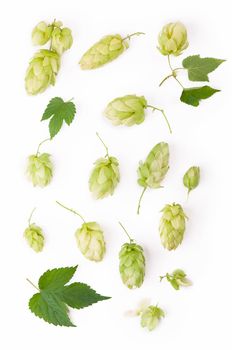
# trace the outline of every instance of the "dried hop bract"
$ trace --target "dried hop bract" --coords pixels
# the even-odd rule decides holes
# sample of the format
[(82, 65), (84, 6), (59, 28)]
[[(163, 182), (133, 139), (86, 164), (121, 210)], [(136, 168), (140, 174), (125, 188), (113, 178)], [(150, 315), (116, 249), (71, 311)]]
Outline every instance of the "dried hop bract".
[(188, 46), (189, 45), (187, 37), (187, 31), (185, 27), (182, 23), (178, 22), (174, 23), (170, 23), (164, 26), (161, 31), (158, 38), (159, 47), (158, 48), (163, 55), (172, 55), (170, 54), (177, 56), (181, 54), (183, 50), (185, 50)]
[(141, 314), (141, 326), (144, 327), (145, 327), (150, 331), (154, 330), (157, 326), (161, 318), (165, 316), (165, 314), (163, 310), (157, 306), (149, 305)]

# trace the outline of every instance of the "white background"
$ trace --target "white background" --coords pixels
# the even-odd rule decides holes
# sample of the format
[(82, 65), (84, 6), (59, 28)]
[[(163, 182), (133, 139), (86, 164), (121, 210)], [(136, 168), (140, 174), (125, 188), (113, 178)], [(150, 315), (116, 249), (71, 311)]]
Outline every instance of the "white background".
[[(2, 334), (0, 341), (3, 349), (62, 349), (66, 348), (99, 349), (170, 349), (231, 349), (231, 210), (231, 23), (231, 13), (226, 0), (216, 4), (211, 1), (121, 1), (100, 0), (96, 1), (21, 1), (6, 1), (1, 8), (1, 175), (1, 305)], [(222, 90), (196, 108), (179, 102), (180, 89), (175, 81), (169, 80), (160, 89), (157, 84), (168, 72), (167, 59), (156, 50), (158, 33), (164, 24), (179, 20), (186, 24), (190, 44), (183, 57), (193, 54), (228, 59), (210, 77), (212, 86)], [(28, 311), (27, 302), (35, 291), (26, 281), (27, 276), (36, 283), (40, 275), (49, 268), (74, 265), (80, 264), (74, 280), (87, 282), (101, 294), (112, 296), (112, 299), (82, 310), (72, 310), (70, 315), (77, 328), (62, 328), (47, 324)], [(30, 39), (31, 30), (41, 20), (51, 22), (55, 17), (73, 30), (74, 42), (72, 48), (64, 54), (56, 85), (40, 95), (33, 97), (27, 95), (24, 88), (24, 76), (29, 60), (36, 50)], [(35, 152), (39, 142), (48, 136), (47, 123), (39, 121), (49, 99), (58, 95), (67, 100), (73, 97), (77, 107), (77, 117), (69, 128), (65, 126), (52, 142), (45, 144), (41, 150), (51, 153), (55, 164), (54, 179), (46, 189), (33, 188), (24, 175), (27, 156)], [(132, 93), (145, 96), (149, 103), (165, 109), (173, 129), (173, 135), (169, 134), (161, 115), (147, 110), (147, 118), (142, 125), (129, 128), (112, 126), (102, 115), (102, 111), (110, 99)], [(161, 140), (170, 144), (170, 169), (163, 184), (165, 189), (147, 191), (144, 197), (140, 216), (136, 216), (136, 204), (142, 189), (136, 183), (136, 171), (139, 160), (144, 159), (152, 147)], [(88, 191), (88, 178), (93, 162), (105, 152), (95, 134), (97, 130), (110, 148), (110, 153), (120, 159), (121, 181), (114, 196), (96, 202)], [(104, 35), (114, 33), (125, 35), (142, 30), (147, 35), (133, 38), (129, 49), (117, 60), (95, 71), (81, 71), (77, 63), (85, 50)], [(146, 277), (142, 288), (132, 291), (127, 289), (121, 282), (118, 270), (118, 252), (126, 238), (117, 221), (122, 221), (136, 241), (144, 247), (146, 258)], [(98, 221), (104, 229), (107, 248), (105, 259), (100, 263), (88, 262), (76, 248), (74, 232), (81, 224), (79, 218), (57, 206), (54, 200), (59, 200), (81, 212), (86, 219)], [(160, 211), (164, 205), (173, 201), (182, 203), (189, 218), (183, 244), (174, 252), (165, 251), (160, 243), (158, 231)], [(155, 331), (150, 333), (140, 327), (138, 318), (124, 317), (125, 310), (133, 309), (142, 298), (150, 298), (152, 303), (158, 303), (166, 311), (166, 316)], [(35, 205), (34, 221), (42, 227), (46, 236), (46, 244), (43, 253), (35, 254), (22, 239), (28, 216)], [(158, 276), (176, 268), (183, 268), (194, 283), (192, 287), (175, 292), (165, 281), (160, 285)], [(201, 183), (186, 202), (186, 192), (182, 184), (183, 173), (193, 164), (201, 167)], [(172, 59), (174, 67), (180, 65), (182, 57)], [(184, 72), (178, 77), (188, 85)]]

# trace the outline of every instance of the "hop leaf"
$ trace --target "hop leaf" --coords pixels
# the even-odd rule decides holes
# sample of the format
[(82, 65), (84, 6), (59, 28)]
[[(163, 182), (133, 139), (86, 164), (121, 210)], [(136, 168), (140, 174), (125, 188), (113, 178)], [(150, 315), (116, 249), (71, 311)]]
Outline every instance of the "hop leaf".
[(64, 102), (62, 98), (58, 97), (53, 97), (50, 101), (45, 110), (42, 117), (41, 121), (51, 118), (49, 124), (49, 129), (51, 138), (53, 138), (60, 130), (64, 120), (68, 126), (71, 124), (74, 118), (76, 112), (76, 108), (74, 103), (70, 101)]
[(51, 270), (49, 270), (42, 275), (39, 280), (39, 293), (34, 294), (29, 301), (29, 308), (36, 316), (41, 318), (45, 321), (52, 324), (57, 325), (70, 327), (71, 326), (75, 326), (71, 321), (68, 314), (68, 309), (67, 305), (73, 308), (80, 309), (91, 305), (99, 301), (109, 299), (109, 297), (102, 296), (98, 294), (86, 284), (82, 283), (73, 283), (69, 285), (66, 285), (73, 276), (76, 270), (77, 266), (72, 267), (58, 268)]
[(201, 87), (187, 88), (183, 89), (180, 99), (183, 102), (192, 106), (197, 107), (202, 99), (206, 99), (210, 97), (217, 92), (221, 91), (216, 89), (209, 87), (211, 86), (203, 86)]

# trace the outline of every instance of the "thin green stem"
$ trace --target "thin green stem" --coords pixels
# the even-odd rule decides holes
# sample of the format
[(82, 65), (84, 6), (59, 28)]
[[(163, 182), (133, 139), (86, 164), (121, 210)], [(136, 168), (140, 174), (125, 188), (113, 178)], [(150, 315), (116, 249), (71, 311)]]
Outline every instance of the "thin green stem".
[(163, 109), (158, 108), (151, 105), (147, 105), (147, 107), (153, 109), (153, 111), (157, 110), (162, 113), (163, 116), (166, 122), (170, 133), (172, 134), (172, 130), (169, 122), (165, 113)]
[(33, 287), (39, 291), (40, 291), (38, 287), (33, 284), (27, 277), (26, 279)]
[(104, 156), (109, 158), (108, 148), (100, 136), (98, 132), (96, 132), (96, 134), (99, 139), (103, 145), (106, 150), (106, 156)]
[(126, 234), (130, 241), (131, 244), (134, 240), (132, 239), (131, 238), (129, 234), (125, 228), (120, 221), (119, 223), (118, 221), (119, 224), (122, 228)]
[(171, 77), (173, 77), (184, 90), (184, 87), (181, 82), (177, 79), (177, 73), (176, 73), (178, 70), (185, 69), (181, 67), (173, 69), (172, 64), (171, 66), (170, 55), (168, 55), (168, 64), (170, 69), (172, 73), (167, 76), (160, 82), (159, 87), (168, 79)]
[(170, 59), (170, 55), (168, 55), (168, 63), (171, 71), (173, 72), (173, 68), (172, 68)]
[(184, 89), (184, 87), (180, 81), (178, 80), (176, 76), (173, 76), (174, 78), (183, 89)]
[(40, 152), (39, 151), (42, 144), (50, 140), (50, 138), (48, 138), (39, 143), (36, 154), (36, 156), (38, 156)]
[(129, 35), (128, 35), (124, 38), (122, 39), (123, 41), (129, 39), (130, 41), (130, 38), (134, 36), (145, 35), (145, 33), (143, 32), (137, 32), (133, 33)]
[(32, 216), (36, 209), (36, 206), (32, 211), (28, 219), (28, 224), (30, 227), (31, 223)]
[(171, 77), (173, 77), (173, 74), (171, 74), (167, 76), (160, 82), (159, 87), (162, 86), (162, 85), (165, 81)]
[(144, 187), (144, 188), (139, 198), (139, 200), (137, 209), (137, 213), (139, 216), (140, 210), (141, 202), (144, 194), (147, 188), (148, 187)]
[(65, 209), (75, 214), (80, 217), (83, 221), (85, 224), (85, 221), (83, 217), (81, 216), (83, 215), (81, 215), (73, 209), (71, 208), (69, 208), (64, 205), (58, 201), (56, 201), (56, 203)]

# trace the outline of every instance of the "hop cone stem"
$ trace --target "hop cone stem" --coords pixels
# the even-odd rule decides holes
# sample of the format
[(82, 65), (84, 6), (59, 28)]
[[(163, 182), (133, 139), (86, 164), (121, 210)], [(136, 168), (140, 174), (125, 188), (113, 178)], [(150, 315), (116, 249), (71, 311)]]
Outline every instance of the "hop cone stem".
[(129, 35), (128, 35), (124, 38), (122, 39), (123, 41), (129, 39), (130, 41), (131, 37), (135, 36), (144, 35), (146, 34), (143, 32), (136, 32), (134, 33), (133, 33)]
[(69, 208), (64, 205), (58, 201), (56, 201), (56, 203), (65, 209), (73, 213), (81, 218), (84, 223), (85, 223), (85, 221), (83, 217), (81, 216), (83, 215), (81, 215), (73, 209), (71, 208)]
[(36, 154), (36, 156), (38, 156), (40, 152), (40, 148), (42, 145), (44, 143), (51, 140), (49, 139), (51, 138), (48, 138), (39, 143)]
[(109, 158), (109, 155), (108, 148), (100, 136), (98, 132), (96, 134), (99, 139), (103, 145), (106, 150), (106, 156), (105, 157)]
[(31, 220), (34, 213), (36, 209), (36, 206), (32, 211), (28, 219), (28, 225), (31, 226)]
[(141, 202), (144, 194), (147, 188), (148, 187), (144, 187), (144, 188), (139, 198), (137, 210), (137, 214), (139, 215), (140, 211)]
[(120, 221), (119, 224), (122, 228), (126, 234), (130, 241), (131, 244), (134, 240), (130, 237), (130, 236), (126, 229), (125, 228)]
[(170, 134), (172, 134), (172, 130), (169, 122), (165, 113), (163, 109), (158, 108), (151, 105), (147, 105), (147, 108), (151, 108), (153, 111), (157, 110), (162, 113), (163, 116), (167, 124)]

